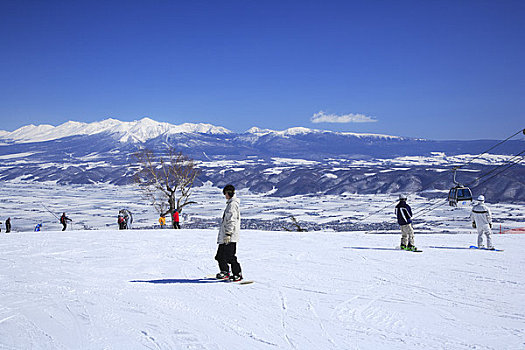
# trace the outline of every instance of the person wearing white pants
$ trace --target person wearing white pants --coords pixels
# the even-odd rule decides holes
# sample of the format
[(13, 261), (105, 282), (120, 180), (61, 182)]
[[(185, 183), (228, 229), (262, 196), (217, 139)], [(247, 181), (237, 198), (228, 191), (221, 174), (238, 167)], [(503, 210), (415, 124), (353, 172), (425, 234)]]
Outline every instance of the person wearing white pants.
[(486, 235), (487, 247), (489, 249), (494, 249), (491, 238), (492, 232), (492, 217), (491, 213), (489, 209), (484, 202), (486, 198), (481, 194), (477, 199), (478, 203), (473, 206), (470, 216), (472, 223), (473, 228), (477, 228), (478, 234), (478, 248), (484, 248), (483, 241), (483, 236)]
[(414, 244), (414, 231), (412, 225), (412, 213), (411, 208), (406, 202), (408, 197), (404, 194), (399, 194), (399, 203), (396, 205), (395, 210), (396, 217), (401, 229), (402, 235), (401, 241), (400, 248), (405, 250), (418, 251)]

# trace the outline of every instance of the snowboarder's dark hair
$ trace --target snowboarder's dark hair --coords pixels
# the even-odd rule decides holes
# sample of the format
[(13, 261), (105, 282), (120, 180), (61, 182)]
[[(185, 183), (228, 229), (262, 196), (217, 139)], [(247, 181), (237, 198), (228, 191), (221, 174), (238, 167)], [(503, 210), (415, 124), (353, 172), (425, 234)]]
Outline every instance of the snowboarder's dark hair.
[(235, 193), (235, 187), (233, 185), (229, 184), (225, 186), (223, 190), (223, 194), (228, 194), (229, 197), (233, 197), (233, 196)]

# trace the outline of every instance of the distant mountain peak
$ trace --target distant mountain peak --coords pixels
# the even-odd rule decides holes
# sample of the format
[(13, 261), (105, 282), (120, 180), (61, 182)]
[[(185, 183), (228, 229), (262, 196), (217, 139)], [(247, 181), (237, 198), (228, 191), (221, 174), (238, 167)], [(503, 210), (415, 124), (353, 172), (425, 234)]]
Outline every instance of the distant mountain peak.
[(289, 128), (281, 132), (283, 135), (290, 135), (307, 134), (316, 132), (320, 132), (319, 130), (311, 129), (303, 127), (291, 127), (293, 128)]
[(45, 124), (36, 126), (32, 124), (24, 126), (12, 132), (0, 131), (0, 138), (7, 142), (16, 143), (40, 142), (54, 140), (66, 137), (85, 135), (92, 135), (104, 133), (109, 134), (121, 142), (144, 142), (164, 134), (169, 135), (183, 133), (226, 134), (232, 133), (228, 129), (208, 124), (201, 123), (197, 124), (189, 123), (184, 123), (180, 125), (175, 125), (164, 122), (158, 122), (148, 117), (142, 119), (130, 122), (120, 121), (113, 118), (109, 118), (96, 122), (88, 123), (73, 121), (69, 121), (57, 126), (54, 126)]
[(258, 127), (253, 127), (249, 129), (244, 133), (252, 134), (260, 136), (272, 133), (275, 133), (276, 131), (268, 129), (262, 129)]
[(248, 134), (252, 134), (259, 137), (272, 134), (273, 135), (283, 137), (302, 135), (313, 134), (322, 134), (322, 133), (338, 135), (348, 136), (362, 138), (394, 139), (403, 139), (403, 137), (380, 134), (364, 133), (342, 132), (326, 131), (328, 130), (311, 129), (303, 127), (294, 127), (279, 131), (268, 129), (262, 129), (258, 127), (252, 127), (245, 132)]

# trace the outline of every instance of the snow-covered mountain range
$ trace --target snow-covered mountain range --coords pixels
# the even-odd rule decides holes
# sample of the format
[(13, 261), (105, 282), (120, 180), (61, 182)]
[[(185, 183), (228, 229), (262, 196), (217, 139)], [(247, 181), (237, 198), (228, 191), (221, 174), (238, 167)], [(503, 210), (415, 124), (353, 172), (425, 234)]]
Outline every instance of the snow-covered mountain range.
[[(11, 132), (0, 130), (0, 139), (9, 143), (25, 143), (55, 140), (67, 137), (106, 134), (122, 143), (130, 142), (137, 143), (142, 143), (162, 136), (167, 137), (178, 134), (233, 135), (233, 132), (223, 127), (202, 123), (195, 124), (187, 123), (176, 125), (164, 122), (158, 122), (146, 117), (138, 121), (124, 122), (111, 118), (98, 122), (88, 123), (69, 121), (58, 126), (46, 125), (28, 125)], [(326, 131), (297, 127), (291, 128), (281, 131), (252, 127), (243, 134), (259, 137), (273, 135), (284, 137), (311, 134), (331, 133)], [(392, 139), (401, 139), (400, 137), (376, 134), (337, 133), (341, 135), (360, 137), (370, 137)]]
[[(446, 192), (452, 185), (452, 176), (442, 176), (456, 165), (464, 163), (495, 144), (496, 140), (448, 141), (436, 141), (385, 135), (332, 132), (298, 127), (281, 131), (253, 128), (241, 133), (235, 133), (225, 128), (206, 124), (188, 124), (174, 125), (145, 118), (135, 122), (123, 122), (113, 119), (92, 123), (68, 122), (58, 126), (44, 125), (28, 125), (11, 132), (0, 130), (0, 180), (51, 181), (62, 183), (106, 183), (123, 184), (131, 182), (133, 161), (132, 153), (142, 147), (163, 152), (168, 144), (197, 160), (202, 171), (199, 183), (210, 181), (217, 186), (230, 182), (258, 193), (270, 193), (276, 196), (315, 193), (337, 194), (341, 193)], [(495, 196), (500, 200), (525, 200), (525, 167), (522, 162), (500, 173), (498, 168), (513, 158), (515, 162), (523, 159), (512, 157), (525, 149), (525, 142), (523, 138), (504, 143), (488, 155), (478, 158), (458, 175), (459, 181), (477, 187), (475, 192)], [(496, 176), (484, 177), (483, 182), (477, 179), (492, 170)]]
[(110, 118), (99, 122), (88, 123), (69, 121), (56, 127), (51, 125), (30, 125), (24, 126), (12, 132), (0, 131), (0, 137), (8, 142), (19, 143), (40, 142), (60, 139), (66, 137), (85, 135), (89, 135), (106, 134), (110, 135), (120, 142), (144, 142), (162, 135), (169, 135), (183, 133), (225, 134), (232, 132), (224, 128), (202, 123), (198, 124), (185, 123), (180, 125), (175, 125), (163, 122), (157, 122), (149, 118), (144, 118), (140, 120), (131, 122), (124, 122)]

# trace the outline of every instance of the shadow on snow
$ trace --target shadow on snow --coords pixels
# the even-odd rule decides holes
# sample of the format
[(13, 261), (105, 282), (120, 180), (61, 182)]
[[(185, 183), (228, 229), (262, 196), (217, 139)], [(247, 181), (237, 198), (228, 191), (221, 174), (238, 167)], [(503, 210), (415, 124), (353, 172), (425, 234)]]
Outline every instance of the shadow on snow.
[(467, 247), (455, 247), (439, 246), (429, 246), (429, 248), (438, 249), (456, 249), (461, 250), (465, 249), (467, 250), (471, 250), (471, 248)]
[(197, 279), (168, 279), (146, 280), (133, 280), (129, 282), (132, 283), (142, 283), (163, 284), (201, 284), (210, 283), (225, 282), (225, 280), (220, 280), (208, 278), (201, 278)]
[(392, 248), (376, 247), (343, 247), (346, 249), (366, 250), (378, 250), (395, 251), (401, 251), (401, 249)]

